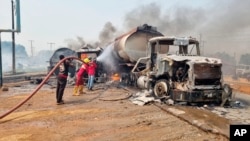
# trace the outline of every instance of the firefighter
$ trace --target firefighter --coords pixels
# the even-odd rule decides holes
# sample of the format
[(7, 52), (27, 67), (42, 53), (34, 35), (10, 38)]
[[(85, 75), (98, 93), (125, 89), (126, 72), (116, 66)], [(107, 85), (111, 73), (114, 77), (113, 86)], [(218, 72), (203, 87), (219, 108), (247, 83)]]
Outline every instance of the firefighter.
[(94, 84), (95, 74), (97, 66), (95, 57), (94, 59), (91, 60), (89, 64), (88, 73), (88, 83), (87, 87), (88, 85), (88, 90), (92, 90), (90, 91), (94, 90), (92, 89)]
[[(60, 64), (59, 69), (59, 73), (57, 77), (57, 86), (56, 93), (57, 105), (65, 104), (64, 103), (64, 102), (62, 98), (63, 98), (64, 90), (66, 86), (67, 82), (67, 79), (70, 65), (72, 68), (73, 66), (70, 62), (69, 60), (64, 60), (66, 61), (62, 61), (64, 62)], [(64, 55), (60, 55), (59, 58), (61, 60), (65, 58)]]
[(73, 91), (73, 96), (79, 96), (80, 94), (84, 94), (83, 89), (83, 84), (84, 84), (83, 80), (83, 76), (85, 72), (88, 72), (88, 63), (91, 61), (87, 58), (86, 57), (83, 61), (83, 62), (80, 68), (77, 73), (76, 79), (76, 83), (74, 88)]

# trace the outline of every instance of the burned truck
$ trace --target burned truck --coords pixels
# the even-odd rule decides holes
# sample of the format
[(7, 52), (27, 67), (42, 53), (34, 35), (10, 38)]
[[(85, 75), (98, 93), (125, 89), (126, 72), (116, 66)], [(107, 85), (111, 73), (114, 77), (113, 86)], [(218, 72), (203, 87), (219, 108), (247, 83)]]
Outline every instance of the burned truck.
[[(227, 85), (223, 83), (222, 67), (222, 63), (220, 59), (205, 57), (200, 55), (199, 43), (196, 39), (189, 37), (184, 37), (180, 38), (174, 37), (167, 37), (158, 31), (155, 27), (144, 24), (117, 38), (105, 48), (103, 52), (98, 58), (107, 68), (107, 72), (118, 72), (121, 77), (120, 81), (124, 84), (135, 86), (144, 89), (153, 90), (153, 95), (158, 98), (169, 97), (178, 102), (196, 103), (201, 102), (207, 102), (222, 103), (222, 105), (229, 101), (231, 96), (231, 88)], [(105, 55), (107, 51), (111, 51), (106, 55)]]
[[(137, 77), (137, 83), (138, 87), (148, 89), (152, 89), (154, 96), (159, 98), (168, 96), (175, 101), (178, 102), (196, 103), (201, 102), (211, 102), (221, 104), (223, 105), (230, 100), (231, 94), (231, 89), (228, 84), (223, 84), (222, 63), (220, 59), (206, 57), (200, 56), (199, 42), (195, 39), (190, 37), (183, 38), (160, 36), (162, 37), (153, 37), (148, 41), (147, 56), (139, 58), (131, 73)], [(143, 64), (143, 62), (146, 62), (146, 68), (141, 71), (137, 71), (139, 64)]]

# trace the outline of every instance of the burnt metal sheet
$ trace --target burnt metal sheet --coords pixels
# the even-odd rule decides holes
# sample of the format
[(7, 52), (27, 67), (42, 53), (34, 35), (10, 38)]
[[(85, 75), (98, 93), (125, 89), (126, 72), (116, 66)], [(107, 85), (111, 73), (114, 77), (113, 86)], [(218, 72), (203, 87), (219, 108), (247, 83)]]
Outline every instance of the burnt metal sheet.
[(216, 102), (220, 103), (222, 99), (221, 97), (222, 95), (222, 90), (212, 90), (194, 91), (190, 92), (186, 91), (172, 90), (171, 93), (171, 98), (176, 101), (181, 102)]
[(222, 75), (221, 69), (221, 65), (207, 64), (194, 64), (194, 68), (193, 70), (195, 75), (195, 79), (213, 79), (217, 78), (220, 79)]
[(167, 61), (167, 57), (169, 59), (171, 59), (175, 61), (189, 61), (191, 63), (207, 63), (218, 64), (222, 64), (221, 59), (207, 57), (199, 56), (186, 56), (170, 55), (166, 55), (166, 57), (162, 59), (166, 59)]

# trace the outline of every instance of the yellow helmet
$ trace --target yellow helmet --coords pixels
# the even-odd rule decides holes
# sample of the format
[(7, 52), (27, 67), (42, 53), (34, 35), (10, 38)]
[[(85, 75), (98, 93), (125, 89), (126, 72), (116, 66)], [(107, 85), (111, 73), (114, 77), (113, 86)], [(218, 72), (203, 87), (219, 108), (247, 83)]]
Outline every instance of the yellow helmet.
[(86, 57), (83, 61), (83, 62), (88, 63), (91, 61), (87, 58)]

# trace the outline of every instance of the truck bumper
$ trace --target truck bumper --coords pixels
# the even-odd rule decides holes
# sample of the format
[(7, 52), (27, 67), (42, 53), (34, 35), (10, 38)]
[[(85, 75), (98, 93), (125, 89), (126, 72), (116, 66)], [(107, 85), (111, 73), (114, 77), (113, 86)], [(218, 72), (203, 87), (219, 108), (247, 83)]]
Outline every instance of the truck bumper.
[(188, 102), (192, 103), (201, 102), (216, 102), (221, 103), (222, 99), (222, 94), (223, 90), (208, 90), (186, 91), (172, 90), (170, 93), (171, 98), (175, 101), (180, 102)]

